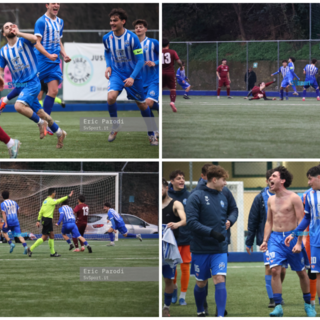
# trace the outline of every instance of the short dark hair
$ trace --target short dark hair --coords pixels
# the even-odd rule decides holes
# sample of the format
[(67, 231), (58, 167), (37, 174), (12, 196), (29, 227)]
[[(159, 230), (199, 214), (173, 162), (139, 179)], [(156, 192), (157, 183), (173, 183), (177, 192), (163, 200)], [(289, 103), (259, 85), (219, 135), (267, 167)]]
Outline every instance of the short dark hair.
[(284, 62), (288, 63), (288, 61), (286, 60), (282, 60), (282, 64)]
[(104, 206), (107, 207), (111, 208), (112, 207), (110, 202), (105, 202)]
[(79, 201), (83, 203), (85, 202), (85, 196), (82, 194), (80, 194), (78, 198)]
[(309, 169), (306, 175), (307, 175), (307, 178), (310, 174), (311, 177), (315, 177), (319, 175), (320, 175), (320, 165), (316, 165), (318, 166), (315, 166)]
[(295, 58), (293, 57), (288, 57), (293, 61), (291, 62), (295, 62)]
[(313, 58), (312, 60), (312, 64), (316, 64), (317, 60), (318, 59)]
[(182, 62), (182, 66), (185, 66), (185, 61), (180, 61)]
[(61, 203), (61, 206), (66, 205), (70, 204), (69, 203), (69, 200), (67, 199), (65, 200)]
[(266, 173), (266, 178), (268, 181), (274, 171), (274, 169), (269, 169)]
[(2, 193), (2, 197), (4, 200), (9, 199), (9, 191), (8, 190), (4, 190)]
[(207, 175), (208, 169), (210, 167), (214, 165), (209, 163), (207, 164), (206, 164), (201, 168), (201, 172), (203, 175)]
[[(127, 13), (126, 12), (126, 11), (121, 8), (114, 8), (109, 14), (110, 19), (113, 16), (119, 16), (120, 20), (124, 20), (127, 21), (128, 17)], [(126, 22), (124, 25), (125, 26)]]
[(4, 32), (4, 25), (8, 23), (14, 24), (13, 23), (8, 21), (9, 22), (5, 22), (3, 25), (1, 31), (3, 35)]
[(275, 168), (274, 167), (273, 172), (279, 172), (280, 176), (280, 179), (284, 179), (285, 180), (284, 187), (287, 188), (291, 185), (293, 179), (293, 175), (283, 166), (279, 166)]
[(48, 190), (48, 194), (49, 196), (53, 194), (56, 190), (56, 188), (49, 188)]
[(162, 46), (163, 48), (168, 46), (170, 42), (168, 38), (163, 38), (162, 41)]
[(135, 20), (132, 24), (134, 28), (137, 24), (141, 24), (146, 28), (148, 28), (148, 24), (146, 20), (142, 19), (139, 19)]
[(221, 62), (226, 61), (228, 60), (224, 58), (221, 60)]
[(164, 178), (162, 178), (162, 184), (164, 187), (168, 187), (168, 183), (166, 179)]
[(173, 180), (179, 175), (183, 175), (181, 176), (185, 177), (184, 171), (183, 173), (181, 170), (176, 170), (172, 172), (171, 171), (169, 178), (171, 179), (169, 180)]
[(207, 173), (207, 181), (209, 182), (214, 178), (218, 178), (218, 179), (222, 178), (226, 178), (226, 180), (229, 176), (227, 171), (222, 167), (218, 165), (213, 165), (209, 167)]

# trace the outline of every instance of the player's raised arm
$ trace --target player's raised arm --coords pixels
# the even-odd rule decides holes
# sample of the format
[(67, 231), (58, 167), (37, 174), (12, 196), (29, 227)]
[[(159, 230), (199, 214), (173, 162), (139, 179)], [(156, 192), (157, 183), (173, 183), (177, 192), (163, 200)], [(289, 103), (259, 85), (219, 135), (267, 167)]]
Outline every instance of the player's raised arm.
[(170, 222), (167, 226), (172, 229), (176, 229), (178, 228), (186, 225), (186, 214), (184, 210), (184, 208), (181, 202), (179, 201), (174, 201), (173, 208), (174, 212), (176, 212), (180, 218), (180, 221), (176, 223)]
[(270, 75), (273, 76), (280, 73), (281, 71), (281, 66), (278, 71)]
[(268, 209), (267, 218), (264, 231), (264, 237), (263, 242), (260, 247), (260, 250), (265, 252), (268, 248), (268, 244), (267, 243), (271, 234), (272, 230), (273, 222), (273, 218), (271, 208), (270, 209), (271, 203), (271, 198), (275, 196), (273, 196), (269, 198), (268, 201), (267, 206), (268, 204)]
[(20, 32), (17, 25), (11, 25), (11, 32), (16, 35), (16, 36), (21, 37), (31, 42), (32, 43), (36, 43), (37, 39), (37, 37), (36, 36), (31, 34), (25, 33)]

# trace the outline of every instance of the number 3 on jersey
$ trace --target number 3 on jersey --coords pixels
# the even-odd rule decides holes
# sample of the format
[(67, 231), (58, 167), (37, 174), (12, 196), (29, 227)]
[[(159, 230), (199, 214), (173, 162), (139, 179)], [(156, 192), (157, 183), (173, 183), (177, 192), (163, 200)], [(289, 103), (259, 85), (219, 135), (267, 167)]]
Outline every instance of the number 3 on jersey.
[(162, 63), (165, 64), (170, 64), (171, 62), (171, 56), (169, 52), (165, 53), (162, 53)]

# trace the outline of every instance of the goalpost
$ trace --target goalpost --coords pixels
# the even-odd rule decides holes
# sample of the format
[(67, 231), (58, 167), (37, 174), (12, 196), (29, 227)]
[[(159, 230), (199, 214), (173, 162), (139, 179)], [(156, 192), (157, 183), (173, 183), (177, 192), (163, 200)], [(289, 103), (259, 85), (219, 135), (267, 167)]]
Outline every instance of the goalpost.
[[(20, 213), (18, 216), (22, 233), (34, 233), (37, 237), (41, 236), (41, 228), (36, 228), (37, 217), (43, 202), (47, 197), (49, 188), (56, 188), (56, 199), (66, 196), (74, 189), (74, 194), (69, 200), (69, 206), (74, 209), (78, 202), (78, 196), (83, 193), (85, 197), (85, 202), (89, 208), (89, 217), (94, 214), (106, 214), (103, 209), (104, 203), (107, 201), (111, 203), (117, 212), (119, 208), (119, 173), (80, 173), (58, 172), (9, 172), (0, 170), (0, 195), (3, 190), (8, 190), (10, 193), (10, 199), (16, 201), (20, 208)], [(53, 228), (56, 239), (62, 239), (61, 230), (62, 224), (55, 226), (59, 219), (59, 209), (60, 205), (57, 205), (54, 212), (53, 219)], [(89, 235), (85, 233), (85, 237), (98, 240), (110, 238), (102, 231), (106, 228), (100, 228), (97, 224), (97, 232)]]

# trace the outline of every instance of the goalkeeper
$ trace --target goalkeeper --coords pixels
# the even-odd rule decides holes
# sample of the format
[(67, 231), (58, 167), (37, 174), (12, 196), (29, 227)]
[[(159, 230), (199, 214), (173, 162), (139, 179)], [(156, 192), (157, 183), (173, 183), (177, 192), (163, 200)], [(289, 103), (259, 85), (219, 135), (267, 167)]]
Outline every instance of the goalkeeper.
[(50, 256), (53, 257), (57, 257), (61, 256), (54, 250), (54, 241), (53, 224), (52, 219), (53, 221), (53, 215), (56, 205), (61, 203), (73, 195), (73, 191), (67, 196), (63, 197), (59, 199), (54, 199), (56, 195), (56, 191), (55, 188), (49, 188), (48, 193), (48, 197), (44, 201), (41, 208), (38, 216), (38, 220), (36, 225), (39, 229), (40, 225), (40, 221), (42, 220), (43, 229), (42, 230), (42, 237), (37, 240), (28, 250), (28, 256), (31, 257), (34, 249), (40, 245), (49, 238)]

